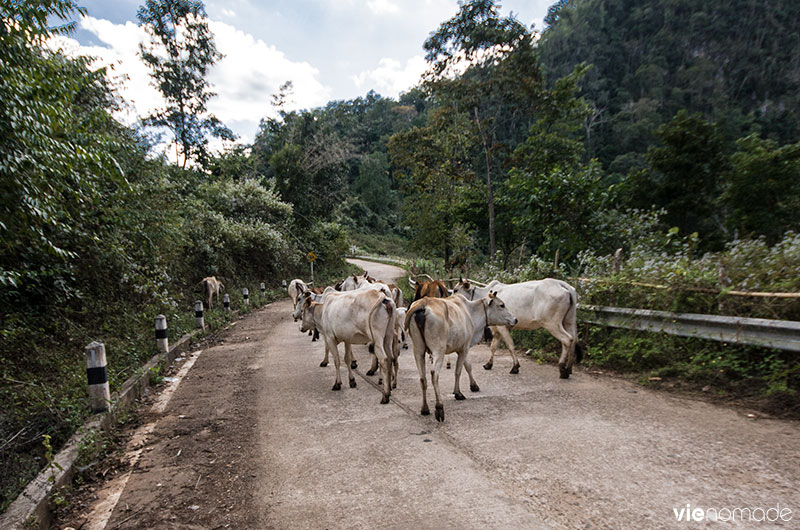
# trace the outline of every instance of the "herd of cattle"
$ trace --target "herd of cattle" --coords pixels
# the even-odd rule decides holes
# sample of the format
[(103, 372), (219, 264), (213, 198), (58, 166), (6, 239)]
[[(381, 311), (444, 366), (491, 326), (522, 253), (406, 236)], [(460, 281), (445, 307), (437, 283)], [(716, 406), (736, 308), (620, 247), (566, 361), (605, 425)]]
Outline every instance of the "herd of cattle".
[[(443, 399), (439, 387), (439, 376), (446, 354), (457, 353), (454, 394), (457, 400), (465, 399), (459, 386), (461, 371), (466, 367), (471, 391), (477, 392), (479, 388), (473, 377), (468, 355), (470, 347), (480, 341), (488, 327), (492, 331), (491, 356), (484, 369), (492, 369), (495, 352), (503, 340), (511, 352), (513, 363), (511, 373), (518, 373), (519, 365), (509, 328), (528, 330), (543, 328), (550, 332), (562, 345), (559, 367), (561, 378), (568, 378), (575, 362), (580, 361), (581, 350), (577, 340), (577, 294), (573, 287), (561, 280), (549, 279), (510, 284), (494, 281), (481, 288), (461, 279), (451, 292), (442, 281), (417, 282), (414, 300), (406, 309), (401, 290), (395, 285), (377, 281), (365, 272), (362, 276), (353, 275), (325, 289), (308, 287), (300, 278), (291, 281), (287, 289), (294, 305), (293, 318), (301, 322), (300, 330), (324, 339), (325, 355), (320, 366), (327, 366), (330, 353), (333, 357), (336, 375), (333, 390), (341, 390), (339, 345), (343, 341), (350, 388), (357, 386), (352, 370), (358, 367), (351, 350), (351, 344), (368, 344), (373, 363), (366, 375), (373, 375), (379, 370), (383, 404), (388, 403), (392, 390), (396, 385), (400, 347), (407, 348), (407, 336), (411, 338), (422, 391), (421, 415), (428, 415), (426, 371), (430, 371), (436, 401), (435, 416), (438, 421), (444, 421)], [(430, 357), (433, 366), (427, 367), (426, 352)]]

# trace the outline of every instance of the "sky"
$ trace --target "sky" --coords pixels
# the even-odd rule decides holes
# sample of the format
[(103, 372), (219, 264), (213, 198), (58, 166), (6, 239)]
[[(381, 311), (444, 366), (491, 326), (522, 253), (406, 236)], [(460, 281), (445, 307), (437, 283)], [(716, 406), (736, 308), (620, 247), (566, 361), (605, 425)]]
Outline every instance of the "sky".
[[(271, 97), (284, 82), (291, 80), (294, 88), (289, 110), (319, 107), (333, 100), (355, 99), (373, 90), (383, 96), (395, 98), (417, 84), (426, 66), (422, 45), (428, 36), (458, 11), (458, 2), (452, 0), (206, 0), (205, 7), (217, 48), (224, 56), (209, 73), (208, 80), (217, 96), (209, 102), (208, 109), (237, 134), (242, 142), (252, 143), (261, 118), (276, 116)], [(141, 0), (79, 0), (79, 4), (87, 9), (88, 15), (77, 20), (77, 31), (68, 37), (56, 37), (52, 45), (68, 52), (96, 57), (98, 65), (110, 65), (122, 95), (129, 104), (118, 118), (129, 124), (161, 105), (160, 94), (151, 84), (148, 71), (137, 55), (139, 42), (145, 39), (145, 33), (138, 25), (136, 16)], [(500, 2), (502, 15), (514, 14), (525, 25), (541, 31), (548, 6), (556, 0), (507, 0)]]

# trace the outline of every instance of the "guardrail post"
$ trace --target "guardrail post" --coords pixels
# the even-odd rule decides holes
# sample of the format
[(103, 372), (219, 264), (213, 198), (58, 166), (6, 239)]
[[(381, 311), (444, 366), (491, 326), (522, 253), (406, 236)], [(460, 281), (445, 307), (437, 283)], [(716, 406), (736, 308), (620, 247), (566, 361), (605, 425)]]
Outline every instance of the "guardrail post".
[(199, 300), (195, 302), (194, 308), (196, 320), (196, 328), (204, 329), (203, 302)]
[(243, 292), (242, 290), (243, 296), (243, 300), (245, 305), (249, 305), (249, 292), (248, 288), (243, 288)]
[(265, 283), (263, 282), (261, 282), (260, 287), (262, 297), (265, 297), (266, 293)]
[(225, 294), (223, 298), (223, 302), (224, 310), (226, 311), (230, 311), (230, 298), (228, 294)]
[(169, 350), (167, 332), (167, 323), (165, 315), (159, 315), (155, 317), (155, 335), (158, 351), (167, 353)]
[(90, 405), (92, 412), (102, 412), (108, 410), (109, 404), (111, 399), (106, 366), (106, 356), (104, 344), (95, 341), (86, 346), (85, 350), (89, 391)]
[(282, 286), (283, 288), (287, 288), (287, 283), (285, 279), (283, 280), (282, 281)]

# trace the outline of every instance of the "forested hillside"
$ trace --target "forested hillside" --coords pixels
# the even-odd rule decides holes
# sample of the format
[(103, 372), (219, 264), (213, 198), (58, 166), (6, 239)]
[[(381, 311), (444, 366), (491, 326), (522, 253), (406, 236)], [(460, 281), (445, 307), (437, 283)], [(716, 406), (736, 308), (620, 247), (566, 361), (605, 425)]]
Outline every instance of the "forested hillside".
[[(800, 4), (792, 0), (740, 0), (720, 3), (683, 0), (562, 0), (550, 8), (539, 46), (543, 65), (550, 83), (570, 72), (578, 64), (592, 65), (580, 83), (582, 95), (592, 109), (582, 122), (587, 158), (597, 157), (610, 176), (608, 182), (618, 182), (629, 176), (619, 201), (634, 207), (647, 208), (653, 205), (667, 209), (666, 223), (688, 232), (699, 231), (713, 247), (736, 237), (765, 235), (773, 242), (787, 230), (798, 230), (797, 142), (800, 134), (800, 54)], [(761, 176), (752, 171), (760, 166)]]

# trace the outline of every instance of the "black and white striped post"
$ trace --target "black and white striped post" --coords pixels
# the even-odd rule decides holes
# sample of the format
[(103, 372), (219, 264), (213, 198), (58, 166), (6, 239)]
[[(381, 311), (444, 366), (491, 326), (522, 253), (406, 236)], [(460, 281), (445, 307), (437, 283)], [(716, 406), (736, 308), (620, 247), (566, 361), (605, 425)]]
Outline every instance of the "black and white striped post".
[(169, 350), (167, 332), (167, 323), (165, 315), (158, 315), (155, 319), (155, 335), (158, 351), (167, 353)]
[(196, 328), (204, 329), (203, 303), (201, 300), (196, 301), (194, 306), (196, 321)]
[(230, 298), (228, 294), (223, 295), (223, 302), (224, 310), (226, 311), (230, 311)]
[(282, 286), (283, 288), (287, 288), (287, 283), (285, 279), (283, 280), (282, 281)]
[(104, 344), (95, 341), (88, 345), (85, 349), (89, 390), (90, 405), (92, 412), (102, 412), (107, 410), (111, 399), (106, 366), (106, 356)]
[(243, 296), (243, 300), (245, 305), (249, 305), (249, 292), (248, 288), (243, 288), (243, 292), (242, 290)]
[(262, 298), (265, 297), (266, 290), (264, 282), (261, 282), (260, 287)]

